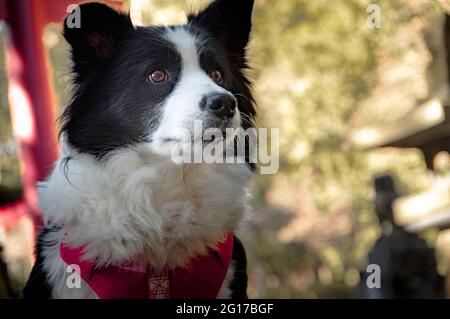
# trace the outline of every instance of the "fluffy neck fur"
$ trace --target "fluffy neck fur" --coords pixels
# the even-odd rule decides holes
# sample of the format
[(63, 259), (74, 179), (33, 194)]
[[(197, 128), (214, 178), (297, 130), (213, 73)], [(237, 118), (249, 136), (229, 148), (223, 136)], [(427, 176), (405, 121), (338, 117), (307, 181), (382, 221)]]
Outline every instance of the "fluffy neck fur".
[[(40, 206), (47, 224), (59, 225), (66, 234), (65, 242), (71, 246), (85, 245), (85, 258), (95, 259), (98, 265), (121, 263), (128, 261), (141, 261), (156, 267), (173, 267), (183, 265), (194, 255), (206, 253), (208, 249), (224, 238), (227, 232), (236, 230), (244, 216), (248, 194), (247, 184), (252, 174), (246, 164), (206, 164), (176, 165), (169, 159), (155, 154), (145, 144), (134, 148), (114, 152), (100, 161), (89, 155), (77, 153), (66, 146), (61, 157), (47, 181), (39, 185)], [(65, 162), (67, 155), (71, 160)]]

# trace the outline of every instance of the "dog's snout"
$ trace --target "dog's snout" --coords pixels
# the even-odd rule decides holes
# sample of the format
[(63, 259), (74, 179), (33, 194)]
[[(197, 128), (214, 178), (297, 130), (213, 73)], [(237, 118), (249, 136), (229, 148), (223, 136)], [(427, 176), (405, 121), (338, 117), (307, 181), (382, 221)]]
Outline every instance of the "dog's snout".
[(216, 93), (217, 94), (212, 94), (205, 97), (202, 102), (204, 109), (211, 112), (217, 116), (221, 118), (229, 118), (234, 116), (236, 108), (236, 101), (234, 97), (230, 94)]

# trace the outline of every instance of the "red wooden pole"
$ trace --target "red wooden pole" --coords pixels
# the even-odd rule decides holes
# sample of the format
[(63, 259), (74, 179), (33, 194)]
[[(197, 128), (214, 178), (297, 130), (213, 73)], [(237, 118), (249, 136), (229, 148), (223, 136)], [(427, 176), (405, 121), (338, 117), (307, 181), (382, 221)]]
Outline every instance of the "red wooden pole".
[[(14, 133), (19, 145), (19, 155), (21, 166), (24, 195), (23, 199), (9, 204), (0, 208), (0, 226), (12, 226), (24, 215), (31, 217), (36, 229), (40, 227), (41, 220), (37, 204), (36, 182), (43, 180), (48, 174), (57, 157), (58, 149), (56, 138), (54, 100), (51, 90), (45, 49), (42, 39), (45, 26), (51, 22), (61, 23), (69, 5), (77, 3), (81, 0), (0, 0), (0, 19), (4, 19), (8, 22), (9, 33), (6, 39), (6, 52), (9, 87), (9, 101)], [(123, 6), (123, 2), (116, 0), (106, 0), (105, 2), (119, 9)]]
[(44, 28), (47, 23), (44, 1), (16, 0), (7, 0), (7, 17), (10, 32), (6, 40), (6, 51), (9, 86), (9, 101), (14, 133), (19, 144), (24, 194), (24, 201), (36, 227), (40, 226), (40, 217), (37, 207), (36, 183), (44, 179), (48, 174), (57, 156), (57, 149), (55, 125), (54, 100), (51, 93), (45, 48), (42, 40)]

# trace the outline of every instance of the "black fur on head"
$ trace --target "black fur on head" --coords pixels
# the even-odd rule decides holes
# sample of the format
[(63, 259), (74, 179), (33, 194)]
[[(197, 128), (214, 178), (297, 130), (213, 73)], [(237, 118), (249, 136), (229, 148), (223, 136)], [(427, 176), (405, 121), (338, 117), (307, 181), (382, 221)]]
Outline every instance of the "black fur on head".
[[(95, 3), (86, 3), (79, 6), (81, 21), (81, 28), (69, 28), (66, 17), (63, 35), (71, 46), (75, 89), (73, 96), (61, 119), (63, 124), (61, 130), (70, 146), (80, 152), (87, 153), (100, 157), (115, 149), (129, 147), (139, 143), (152, 143), (152, 134), (160, 124), (166, 101), (175, 90), (181, 77), (183, 64), (182, 57), (175, 44), (167, 39), (167, 27), (134, 27), (128, 14), (119, 12), (103, 4)], [(183, 28), (203, 41), (197, 41), (197, 50), (202, 69), (207, 74), (215, 69), (222, 69), (227, 76), (222, 87), (233, 94), (237, 99), (244, 129), (250, 127), (255, 113), (254, 104), (249, 81), (245, 73), (248, 67), (245, 56), (251, 29), (251, 14), (254, 0), (216, 0), (196, 15), (189, 15), (187, 25), (170, 27), (170, 29)], [(162, 68), (170, 75), (168, 81), (157, 85), (150, 83), (148, 76), (151, 72)]]
[(99, 3), (90, 3), (78, 6), (80, 22), (79, 26), (72, 26), (68, 23), (69, 15), (64, 21), (64, 26), (63, 35), (67, 42), (71, 45), (72, 51), (73, 69), (77, 82), (82, 82), (97, 66), (101, 60), (111, 56), (115, 45), (133, 31), (134, 29), (129, 15), (114, 10), (106, 5)]
[[(253, 121), (255, 115), (254, 100), (251, 93), (250, 82), (248, 78), (245, 74), (245, 70), (249, 68), (246, 57), (246, 49), (249, 43), (252, 26), (252, 15), (254, 0), (215, 0), (200, 13), (187, 15), (190, 26), (195, 26), (211, 35), (220, 44), (227, 54), (228, 59), (233, 65), (232, 69), (235, 70), (234, 78), (241, 94), (236, 96), (238, 100), (240, 108), (246, 118), (243, 122)], [(249, 127), (253, 124), (243, 123), (244, 129)]]
[(245, 49), (249, 41), (252, 24), (251, 19), (254, 0), (216, 0), (200, 13), (196, 15), (192, 14), (188, 16), (189, 23), (197, 25), (205, 29), (217, 39), (227, 50), (231, 58), (242, 62), (245, 57)]

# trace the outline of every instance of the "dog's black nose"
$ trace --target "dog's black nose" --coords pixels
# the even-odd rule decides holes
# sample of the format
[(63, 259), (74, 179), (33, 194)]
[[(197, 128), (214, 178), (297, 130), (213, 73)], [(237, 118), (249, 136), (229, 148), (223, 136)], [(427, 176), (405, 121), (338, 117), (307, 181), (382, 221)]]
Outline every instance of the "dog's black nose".
[(217, 116), (221, 118), (230, 118), (235, 115), (236, 105), (236, 99), (232, 95), (228, 94), (219, 93), (215, 93), (207, 96), (203, 98), (202, 104), (203, 108), (213, 113)]

